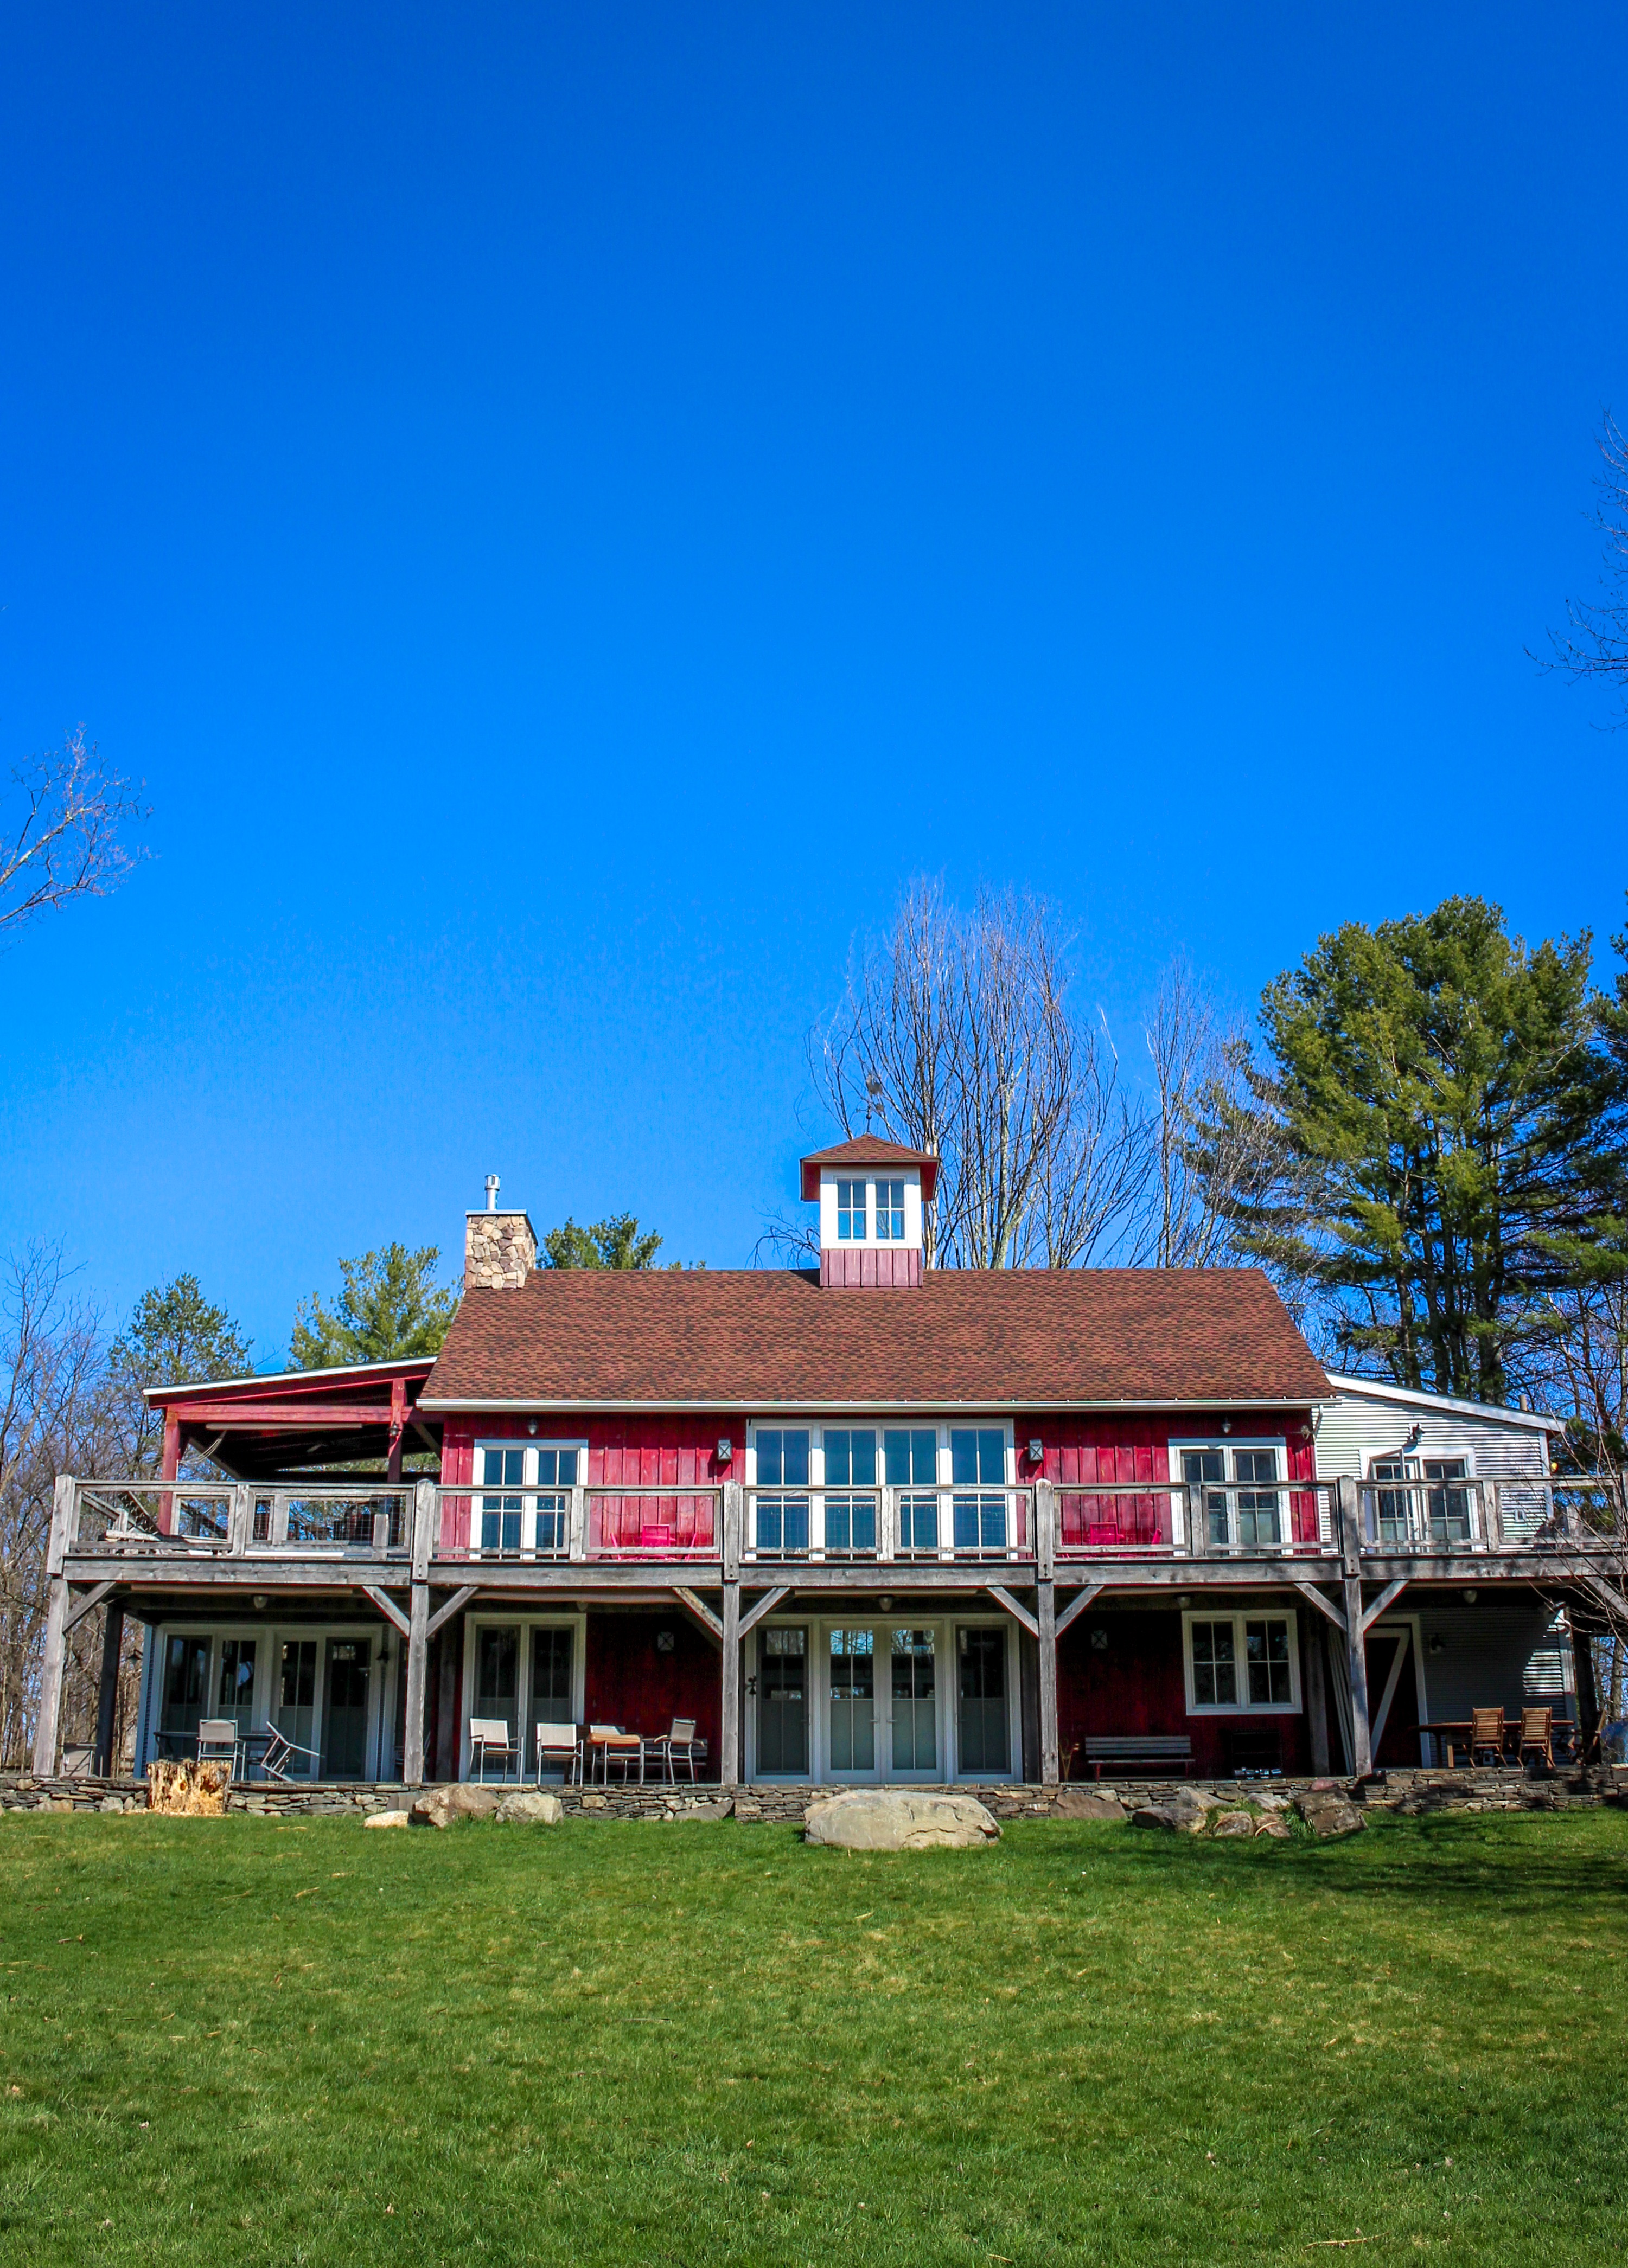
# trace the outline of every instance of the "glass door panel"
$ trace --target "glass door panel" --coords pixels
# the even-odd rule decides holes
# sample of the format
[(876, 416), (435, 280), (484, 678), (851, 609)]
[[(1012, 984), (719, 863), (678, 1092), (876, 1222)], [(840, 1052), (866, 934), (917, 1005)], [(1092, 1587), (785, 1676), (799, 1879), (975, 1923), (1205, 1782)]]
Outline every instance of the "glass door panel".
[(502, 1719), (510, 1742), (516, 1739), (519, 1631), (518, 1626), (485, 1626), (478, 1631), (473, 1716), (483, 1719)]
[(929, 1771), (937, 1769), (936, 1731), (936, 1668), (934, 1634), (932, 1629), (900, 1629), (891, 1633), (892, 1763), (895, 1771)]
[(524, 1449), (487, 1448), (483, 1452), (483, 1481), (490, 1487), (495, 1486), (516, 1492), (486, 1495), (481, 1498), (481, 1549), (483, 1553), (514, 1555), (519, 1550), (523, 1498), (518, 1493), (522, 1481)]
[(312, 1776), (314, 1768), (313, 1756), (300, 1752), (311, 1749), (315, 1709), (317, 1640), (285, 1641), (281, 1647), (276, 1716), (277, 1728), (297, 1749), (284, 1768), (290, 1776)]
[(521, 1760), (522, 1773), (536, 1765), (535, 1727), (539, 1724), (560, 1726), (575, 1722), (572, 1698), (572, 1632), (568, 1629), (534, 1629), (531, 1634), (531, 1676), (526, 1749)]
[(769, 1774), (807, 1774), (808, 1766), (807, 1652), (806, 1630), (774, 1628), (762, 1631), (760, 1636), (757, 1706), (757, 1771)]
[(875, 1703), (873, 1631), (868, 1630), (834, 1630), (830, 1634), (829, 1693), (829, 1766), (834, 1774), (870, 1773), (875, 1770)]
[[(953, 1430), (950, 1435), (952, 1480), (960, 1488), (1004, 1484), (1006, 1477), (1005, 1432), (995, 1429)], [(957, 1493), (953, 1499), (954, 1542), (955, 1551), (973, 1553), (1004, 1550), (1006, 1543), (1006, 1510), (1005, 1495)]]
[(217, 1683), (217, 1716), (232, 1719), (240, 1735), (247, 1735), (252, 1728), (257, 1642), (253, 1638), (229, 1638), (223, 1639)]
[[(931, 1428), (890, 1429), (884, 1432), (885, 1476), (888, 1485), (901, 1490), (932, 1489), (937, 1479), (937, 1432)], [(937, 1556), (939, 1549), (938, 1499), (935, 1493), (905, 1494), (898, 1498), (898, 1548), (903, 1555)]]
[(206, 1702), (210, 1640), (206, 1637), (172, 1635), (167, 1641), (160, 1721), (160, 1754), (173, 1759), (195, 1754), (198, 1721), (210, 1712)]
[[(1182, 1476), (1190, 1488), (1190, 1515), (1195, 1526), (1201, 1518), (1206, 1522), (1208, 1549), (1226, 1551), (1231, 1539), (1225, 1490), (1203, 1488), (1204, 1484), (1225, 1482), (1224, 1454), (1219, 1450), (1182, 1452)], [(1204, 1490), (1200, 1511), (1199, 1489)]]
[[(1237, 1496), (1239, 1546), (1245, 1550), (1275, 1548), (1280, 1543), (1279, 1498), (1275, 1490), (1241, 1488)], [(1276, 1452), (1238, 1450), (1234, 1457), (1234, 1478), (1241, 1483), (1266, 1483), (1277, 1480)]]
[(329, 1639), (323, 1727), (322, 1776), (329, 1779), (363, 1778), (366, 1771), (366, 1747), (371, 1644), (365, 1638)]
[(958, 1634), (958, 1770), (1006, 1777), (1010, 1768), (1009, 1727), (1006, 1686), (1007, 1645), (1005, 1631), (996, 1628), (961, 1628)]

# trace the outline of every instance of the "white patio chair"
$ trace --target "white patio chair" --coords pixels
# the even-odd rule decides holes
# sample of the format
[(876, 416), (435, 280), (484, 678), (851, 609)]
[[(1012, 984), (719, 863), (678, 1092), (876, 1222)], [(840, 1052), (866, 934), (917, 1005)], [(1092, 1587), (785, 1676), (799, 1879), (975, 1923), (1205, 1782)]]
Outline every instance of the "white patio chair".
[(670, 1784), (676, 1780), (676, 1764), (681, 1761), (687, 1764), (692, 1785), (696, 1782), (697, 1753), (704, 1756), (705, 1744), (696, 1740), (696, 1720), (674, 1718), (667, 1734), (654, 1737), (645, 1743), (646, 1752), (657, 1760)]
[(469, 1722), (471, 1764), (483, 1783), (488, 1756), (497, 1754), (503, 1764), (505, 1774), (511, 1761), (518, 1767), (519, 1752), (506, 1720), (472, 1719)]
[(581, 1778), (582, 1746), (576, 1724), (540, 1723), (535, 1726), (535, 1769), (537, 1780), (540, 1786), (545, 1765), (560, 1769), (565, 1784), (569, 1785), (574, 1777), (579, 1785)]
[(239, 1727), (234, 1719), (205, 1719), (199, 1720), (196, 1742), (196, 1761), (227, 1761), (233, 1778), (239, 1777), (241, 1742)]

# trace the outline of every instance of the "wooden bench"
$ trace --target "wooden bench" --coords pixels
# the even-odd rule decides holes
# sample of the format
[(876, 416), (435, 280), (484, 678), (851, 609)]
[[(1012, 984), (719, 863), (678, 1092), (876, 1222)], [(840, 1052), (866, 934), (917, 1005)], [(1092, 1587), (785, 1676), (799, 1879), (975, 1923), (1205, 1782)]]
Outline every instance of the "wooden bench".
[(1190, 1766), (1192, 1752), (1189, 1735), (1087, 1736), (1084, 1744), (1087, 1763), (1094, 1768), (1094, 1777), (1100, 1780), (1103, 1764), (1131, 1767), (1133, 1773), (1141, 1767), (1158, 1768), (1179, 1764), (1184, 1778)]

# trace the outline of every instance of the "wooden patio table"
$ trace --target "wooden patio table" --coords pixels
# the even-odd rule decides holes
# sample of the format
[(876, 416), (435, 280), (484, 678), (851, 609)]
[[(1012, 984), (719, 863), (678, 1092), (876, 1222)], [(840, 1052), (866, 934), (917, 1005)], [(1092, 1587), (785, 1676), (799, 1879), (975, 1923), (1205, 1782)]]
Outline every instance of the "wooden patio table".
[[(1420, 1723), (1417, 1728), (1419, 1733), (1442, 1736), (1448, 1743), (1449, 1769), (1457, 1769), (1450, 1760), (1455, 1745), (1469, 1749), (1472, 1727), (1471, 1719)], [(1512, 1739), (1518, 1739), (1521, 1727), (1518, 1719), (1512, 1722), (1506, 1719), (1500, 1754), (1506, 1757)]]
[(613, 1752), (630, 1759), (637, 1756), (639, 1765), (639, 1781), (644, 1784), (644, 1740), (640, 1734), (619, 1731), (615, 1733), (588, 1734), (587, 1746), (590, 1751), (588, 1777), (591, 1783), (593, 1776), (593, 1750), (600, 1751), (601, 1784), (608, 1786), (608, 1763)]

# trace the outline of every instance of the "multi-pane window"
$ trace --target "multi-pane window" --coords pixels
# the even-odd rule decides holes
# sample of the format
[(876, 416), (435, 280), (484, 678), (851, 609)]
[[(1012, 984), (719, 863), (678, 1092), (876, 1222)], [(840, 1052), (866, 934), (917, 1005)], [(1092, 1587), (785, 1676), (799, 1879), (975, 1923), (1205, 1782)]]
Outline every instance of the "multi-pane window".
[(232, 1719), (240, 1731), (247, 1732), (252, 1725), (257, 1641), (252, 1638), (226, 1638), (222, 1640), (217, 1683), (217, 1714)]
[[(935, 1428), (888, 1429), (883, 1435), (886, 1484), (906, 1492), (913, 1489), (931, 1491), (937, 1480), (937, 1432)], [(938, 1500), (935, 1493), (903, 1494), (898, 1499), (899, 1548), (904, 1552), (938, 1553)]]
[[(1003, 1429), (972, 1429), (950, 1431), (951, 1478), (958, 1491), (953, 1498), (954, 1541), (957, 1551), (1004, 1550), (1006, 1543), (1006, 1440)], [(992, 1488), (1002, 1490), (1002, 1493), (965, 1492)]]
[(583, 1476), (584, 1452), (580, 1445), (492, 1444), (476, 1449), (476, 1479), (483, 1492), (476, 1500), (480, 1521), (480, 1546), (483, 1553), (564, 1555), (569, 1549), (570, 1493)]
[(759, 1428), (755, 1434), (757, 1493), (755, 1544), (760, 1551), (788, 1555), (807, 1553), (809, 1543), (809, 1431), (797, 1428)]
[(484, 1495), (482, 1499), (482, 1550), (519, 1550), (522, 1499), (519, 1492), (523, 1480), (524, 1449), (488, 1447), (483, 1451), (482, 1479), (486, 1487), (515, 1491), (500, 1495)]
[(879, 1241), (902, 1241), (904, 1235), (904, 1182), (901, 1180), (877, 1181), (874, 1186), (876, 1204), (876, 1237)]
[(1278, 1454), (1273, 1448), (1227, 1448), (1219, 1446), (1185, 1449), (1181, 1454), (1182, 1477), (1188, 1484), (1188, 1506), (1195, 1543), (1202, 1539), (1211, 1551), (1255, 1551), (1278, 1548), (1284, 1541), (1282, 1498), (1278, 1486)]
[(823, 1438), (825, 1493), (825, 1546), (831, 1552), (873, 1553), (876, 1547), (876, 1438), (873, 1429), (825, 1429)]
[(1391, 1545), (1427, 1542), (1441, 1549), (1472, 1540), (1466, 1459), (1460, 1457), (1409, 1458), (1393, 1457), (1375, 1460), (1371, 1469), (1374, 1480), (1396, 1485), (1377, 1488), (1374, 1495), (1376, 1541)]
[(1290, 1710), (1296, 1705), (1293, 1617), (1241, 1613), (1224, 1616), (1191, 1615), (1186, 1618), (1191, 1707), (1199, 1710)]
[(836, 1184), (837, 1197), (837, 1233), (839, 1241), (864, 1241), (867, 1233), (866, 1182), (862, 1180), (839, 1180)]

